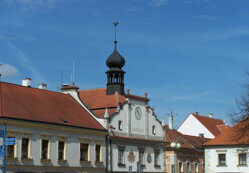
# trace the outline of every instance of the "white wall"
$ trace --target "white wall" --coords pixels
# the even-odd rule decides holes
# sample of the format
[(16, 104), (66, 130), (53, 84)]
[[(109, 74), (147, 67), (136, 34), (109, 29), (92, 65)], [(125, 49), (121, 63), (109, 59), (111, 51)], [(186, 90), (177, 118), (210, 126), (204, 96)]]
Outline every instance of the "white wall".
[[(124, 154), (125, 162), (125, 167), (119, 167), (118, 164), (118, 148), (116, 144), (112, 145), (113, 149), (113, 156), (112, 154), (113, 162), (113, 170), (115, 171), (128, 172), (129, 166), (132, 166), (132, 171), (135, 172), (137, 171), (137, 163), (139, 160), (139, 151), (137, 146), (131, 145), (127, 145), (125, 148)], [(146, 147), (144, 153), (144, 162), (146, 166), (145, 167), (143, 171), (144, 172), (163, 172), (164, 166), (163, 168), (164, 160), (164, 153), (162, 149), (160, 150), (159, 159), (159, 165), (162, 167), (158, 168), (155, 168), (154, 165), (154, 149), (151, 147)], [(128, 156), (131, 151), (135, 154), (135, 161), (133, 162), (129, 162), (127, 158), (128, 158)], [(152, 160), (149, 164), (147, 161), (147, 158), (149, 152), (151, 155)]]
[[(64, 165), (66, 168), (71, 167), (71, 168), (76, 167), (86, 167), (99, 168), (103, 168), (102, 171), (97, 169), (97, 172), (104, 172), (106, 157), (106, 144), (104, 135), (95, 135), (86, 133), (78, 132), (67, 131), (67, 127), (59, 127), (64, 130), (52, 130), (40, 128), (32, 128), (16, 126), (7, 126), (7, 133), (11, 136), (16, 137), (16, 152), (17, 162), (10, 162), (9, 164), (18, 166), (22, 165), (41, 166), (54, 166), (52, 167), (62, 166), (58, 162), (58, 138), (62, 137), (65, 138), (66, 156), (67, 164)], [(90, 151), (90, 164), (86, 165), (80, 165), (80, 139), (86, 139), (89, 141)], [(21, 158), (21, 140), (24, 134), (27, 134), (31, 141), (30, 144), (30, 158), (33, 160), (30, 162), (22, 163)], [(49, 137), (50, 144), (50, 148), (49, 159), (51, 159), (51, 163), (47, 164), (41, 163), (41, 141), (44, 134)], [(102, 157), (103, 165), (96, 165), (95, 160), (95, 143), (101, 144), (102, 148)], [(31, 170), (21, 170), (27, 172)], [(49, 168), (46, 168), (46, 171), (49, 171)]]
[[(138, 148), (144, 148), (145, 166), (144, 172), (163, 172), (165, 169), (164, 163), (164, 159), (163, 144), (159, 145), (165, 138), (165, 134), (161, 124), (156, 118), (151, 108), (148, 108), (147, 102), (144, 100), (140, 100), (129, 98), (130, 107), (128, 103), (124, 104), (122, 109), (115, 115), (111, 116), (110, 123), (115, 129), (112, 130), (116, 136), (124, 136), (137, 139), (146, 140), (143, 144), (138, 144), (134, 143), (132, 139), (127, 138), (127, 142), (122, 143), (122, 146), (125, 146), (125, 151), (124, 155), (126, 167), (118, 167), (118, 151), (117, 144), (113, 144), (112, 146), (113, 150), (112, 155), (113, 164), (112, 162), (113, 171), (124, 171), (128, 172), (129, 166), (133, 166), (132, 167), (133, 172), (137, 171), (137, 164), (139, 151)], [(155, 168), (154, 163), (154, 149), (160, 149), (159, 159), (161, 168)], [(135, 115), (135, 111), (136, 107), (140, 107), (142, 114), (141, 119), (138, 120)], [(135, 155), (135, 161), (132, 163), (128, 161), (128, 154), (132, 151)], [(122, 130), (118, 130), (118, 122), (122, 120), (123, 128)], [(152, 158), (152, 162), (148, 164), (147, 159), (148, 153), (150, 153)], [(156, 130), (156, 134), (152, 134), (152, 126), (155, 126)], [(159, 146), (161, 147), (154, 148), (151, 146)]]
[(205, 138), (214, 138), (215, 136), (201, 123), (191, 114), (187, 117), (187, 118), (177, 130), (178, 131), (183, 134), (195, 136), (199, 136), (200, 133), (203, 133)]
[[(127, 102), (124, 106), (123, 104), (123, 109), (119, 110), (121, 111), (115, 115), (111, 117), (110, 124), (110, 125), (116, 128), (113, 130), (116, 134), (120, 134), (122, 136), (126, 136), (128, 135), (129, 127), (131, 131), (131, 136), (149, 139), (149, 138), (154, 139), (159, 139), (163, 140), (164, 136), (165, 138), (164, 131), (161, 124), (156, 118), (153, 114), (152, 110), (149, 108), (147, 113), (146, 103), (143, 101), (131, 100), (131, 108), (130, 110)], [(142, 116), (140, 120), (137, 120), (135, 116), (135, 109), (136, 107), (140, 107), (142, 112)], [(122, 121), (123, 125), (123, 129), (121, 130), (118, 129), (118, 121)], [(156, 126), (156, 135), (152, 134), (152, 126)], [(148, 132), (148, 137), (147, 135)]]
[[(231, 173), (232, 172), (248, 173), (249, 171), (249, 146), (245, 147), (239, 147), (228, 146), (224, 147), (215, 147), (209, 148), (211, 147), (205, 148), (205, 169), (206, 173), (227, 172)], [(247, 166), (238, 166), (238, 153), (242, 151), (240, 150), (246, 150), (247, 154)], [(218, 154), (221, 153), (225, 153), (226, 155), (226, 166), (217, 166), (218, 164)]]

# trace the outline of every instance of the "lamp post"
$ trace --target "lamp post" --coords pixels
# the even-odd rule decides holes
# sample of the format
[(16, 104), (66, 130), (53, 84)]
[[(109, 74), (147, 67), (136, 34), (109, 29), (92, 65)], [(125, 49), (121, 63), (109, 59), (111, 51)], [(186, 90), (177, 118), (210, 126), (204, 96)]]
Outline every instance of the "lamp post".
[(174, 173), (175, 173), (179, 172), (177, 170), (177, 163), (176, 158), (177, 160), (176, 154), (177, 154), (176, 150), (180, 148), (181, 147), (181, 143), (176, 140), (174, 140), (171, 144), (171, 148), (173, 148), (175, 150), (174, 159)]

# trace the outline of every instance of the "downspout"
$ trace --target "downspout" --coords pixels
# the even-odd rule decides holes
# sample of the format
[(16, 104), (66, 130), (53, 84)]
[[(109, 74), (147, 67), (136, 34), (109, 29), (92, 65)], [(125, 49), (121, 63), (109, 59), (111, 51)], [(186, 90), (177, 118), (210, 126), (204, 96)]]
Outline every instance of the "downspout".
[(109, 157), (107, 156), (109, 156), (109, 152), (108, 147), (109, 147), (108, 142), (108, 136), (110, 135), (106, 135), (106, 139), (105, 137), (106, 143), (106, 173), (108, 172), (109, 164), (108, 165), (109, 161)]
[(113, 159), (112, 155), (113, 151), (112, 150), (112, 142), (109, 136), (110, 148), (110, 172), (112, 173), (113, 167), (113, 162), (112, 157)]

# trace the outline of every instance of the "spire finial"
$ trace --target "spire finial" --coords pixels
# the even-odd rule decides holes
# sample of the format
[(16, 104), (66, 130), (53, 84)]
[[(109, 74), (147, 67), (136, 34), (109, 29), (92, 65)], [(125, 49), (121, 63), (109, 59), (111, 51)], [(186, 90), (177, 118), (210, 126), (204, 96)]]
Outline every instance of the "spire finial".
[(114, 39), (115, 49), (116, 49), (117, 40), (116, 39), (116, 28), (119, 23), (116, 21), (117, 22), (113, 22), (113, 24), (115, 28), (115, 41)]

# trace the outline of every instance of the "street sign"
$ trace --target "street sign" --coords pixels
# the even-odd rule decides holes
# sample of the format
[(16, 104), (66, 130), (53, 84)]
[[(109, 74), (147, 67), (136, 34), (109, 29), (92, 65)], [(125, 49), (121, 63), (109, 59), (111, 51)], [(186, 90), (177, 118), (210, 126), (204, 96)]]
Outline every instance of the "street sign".
[(15, 144), (16, 138), (12, 137), (10, 138), (5, 138), (5, 142), (14, 142)]
[(12, 137), (13, 138), (5, 138), (5, 140), (4, 144), (7, 145), (15, 145), (16, 143), (16, 138)]
[(15, 142), (6, 142), (6, 140), (4, 144), (7, 145), (15, 145), (17, 143)]

